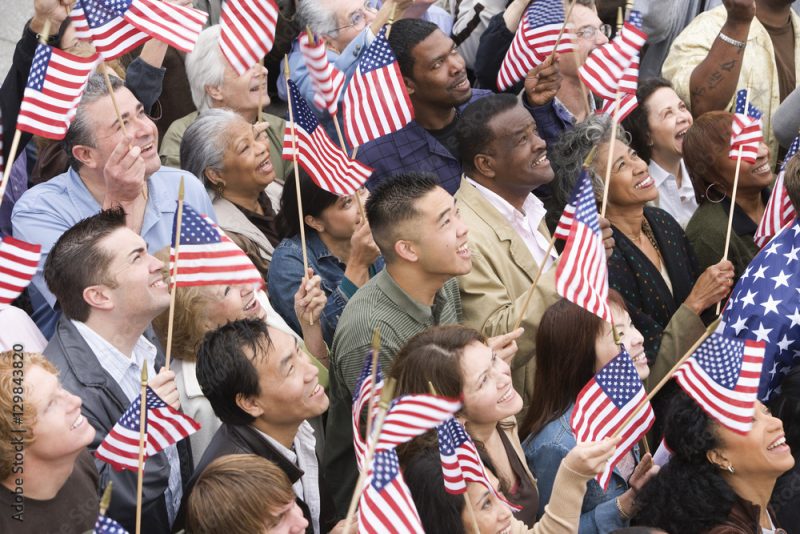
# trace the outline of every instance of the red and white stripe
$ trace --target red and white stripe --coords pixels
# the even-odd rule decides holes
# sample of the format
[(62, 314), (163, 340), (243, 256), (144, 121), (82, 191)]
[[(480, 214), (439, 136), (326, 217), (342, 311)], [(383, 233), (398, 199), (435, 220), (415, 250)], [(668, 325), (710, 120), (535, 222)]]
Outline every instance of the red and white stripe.
[(0, 243), (0, 307), (8, 306), (19, 296), (30, 283), (38, 268), (38, 264), (41, 256), (41, 245), (28, 243), (7, 235)]
[(742, 160), (752, 164), (756, 162), (758, 155), (759, 146), (763, 141), (763, 136), (760, 119), (756, 119), (743, 114), (734, 113), (731, 135), (731, 147), (729, 153), (730, 159), (738, 159), (740, 152)]
[[(497, 81), (497, 86), (500, 91), (505, 91), (526, 77), (529, 71), (542, 63), (553, 50), (563, 24), (551, 24), (536, 28), (532, 28), (528, 22), (527, 16), (523, 16), (522, 21), (509, 48), (498, 72)], [(564, 53), (573, 52), (576, 48), (575, 35), (565, 29), (558, 44), (558, 53)]]
[(784, 170), (778, 175), (758, 228), (754, 236), (754, 240), (757, 245), (762, 248), (776, 235), (785, 227), (793, 222), (796, 214), (784, 184)]
[(406, 395), (395, 400), (387, 413), (375, 450), (385, 450), (407, 442), (425, 432), (437, 426), (450, 417), (461, 408), (462, 403), (455, 399), (423, 394)]
[(617, 36), (610, 42), (594, 50), (589, 56), (584, 64), (578, 70), (578, 75), (585, 85), (595, 94), (602, 98), (612, 100), (614, 99), (617, 91), (629, 91), (629, 89), (621, 83), (626, 70), (638, 56), (640, 49), (646, 41), (647, 35), (634, 25), (626, 22)]
[(272, 48), (274, 44), (279, 9), (273, 0), (226, 0), (223, 5), (220, 17), (221, 32), (219, 41), (221, 52), (237, 73), (241, 76), (262, 59)]
[(152, 37), (162, 41), (177, 49), (187, 53), (192, 51), (199, 35), (202, 30), (208, 16), (204, 11), (156, 0), (133, 0), (123, 17), (127, 21), (134, 26)]
[(321, 40), (317, 41), (310, 41), (307, 32), (302, 32), (298, 38), (300, 50), (302, 54), (315, 90), (314, 103), (318, 110), (326, 110), (331, 115), (335, 115), (337, 111), (339, 98), (344, 87), (344, 74), (329, 62), (325, 43)]
[(70, 17), (77, 39), (90, 41), (101, 56), (106, 60), (112, 60), (128, 52), (150, 40), (151, 36), (136, 28), (121, 17), (117, 17), (103, 25), (94, 28), (90, 27), (85, 15), (81, 0), (76, 0), (70, 13)]
[[(366, 534), (425, 534), (414, 501), (402, 475), (399, 471), (391, 482), (378, 491), (371, 484), (374, 474), (371, 467), (365, 482), (366, 486), (360, 498), (358, 510), (358, 532)], [(375, 456), (382, 454), (396, 456), (396, 450), (378, 451)]]

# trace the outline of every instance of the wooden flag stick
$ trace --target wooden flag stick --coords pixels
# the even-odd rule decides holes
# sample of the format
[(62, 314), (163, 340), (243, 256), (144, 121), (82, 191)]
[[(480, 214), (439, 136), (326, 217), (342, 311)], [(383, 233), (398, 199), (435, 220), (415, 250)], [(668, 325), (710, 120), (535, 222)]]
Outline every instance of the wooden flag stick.
[(380, 345), (380, 330), (377, 328), (373, 331), (372, 346), (371, 376), (372, 392), (368, 405), (366, 433), (365, 436), (368, 442), (372, 429), (372, 415), (375, 404), (379, 398), (376, 395), (376, 389), (377, 369), (379, 357)]
[(100, 501), (99, 510), (99, 515), (104, 516), (109, 508), (112, 495), (113, 487), (113, 482), (109, 481), (103, 493), (102, 497)]
[(343, 532), (349, 534), (360, 497), (363, 491), (363, 487), (370, 465), (372, 462), (378, 442), (394, 391), (396, 383), (394, 379), (388, 379), (383, 389), (379, 403), (379, 412), (376, 419), (374, 440), (369, 441), (369, 436), (367, 437), (369, 447), (362, 466), (348, 510)]
[(617, 137), (617, 130), (619, 122), (620, 101), (621, 93), (619, 89), (618, 89), (615, 95), (615, 99), (614, 110), (611, 127), (611, 137), (609, 141), (607, 156), (607, 162), (605, 174), (604, 189), (602, 201), (601, 217), (605, 218), (609, 191), (614, 150)]
[(143, 363), (141, 375), (141, 394), (140, 417), (139, 424), (140, 428), (139, 435), (139, 447), (137, 485), (136, 518), (135, 534), (141, 534), (141, 522), (142, 500), (144, 465), (145, 442), (146, 422), (146, 413), (147, 409), (146, 394), (148, 377), (147, 370), (147, 362)]
[(552, 51), (548, 57), (545, 61), (552, 60), (555, 55), (571, 15), (574, 7), (576, 3), (576, 0), (571, 0), (565, 16), (564, 22), (558, 34)]
[[(258, 98), (257, 111), (256, 118), (256, 122), (261, 122), (264, 120), (263, 113), (264, 93), (267, 89), (267, 76), (265, 73), (264, 78), (264, 87), (263, 91), (259, 91)], [(264, 57), (260, 58), (258, 63), (260, 71), (263, 73), (264, 65)]]
[(514, 331), (519, 328), (522, 321), (527, 312), (531, 300), (544, 269), (547, 260), (549, 257), (557, 238), (554, 234), (550, 240), (548, 247), (545, 252), (543, 260), (539, 266), (531, 285), (528, 290), (523, 305), (511, 331)]
[(397, 5), (394, 3), (388, 20), (385, 36), (388, 41), (392, 28), (392, 26), (395, 20)]
[(116, 99), (114, 92), (108, 72), (108, 67), (105, 65), (103, 65), (103, 75), (107, 89), (109, 93), (114, 110), (122, 132), (125, 137), (128, 138), (128, 133), (121, 115), (119, 108), (117, 104)]
[(179, 257), (181, 229), (184, 203), (184, 177), (181, 176), (179, 187), (177, 212), (175, 230), (175, 236), (174, 261), (170, 278), (171, 283), (170, 290), (170, 303), (168, 319), (168, 328), (166, 345), (165, 350), (165, 368), (169, 371), (170, 365), (173, 331), (175, 303), (177, 288), (177, 280)]
[(618, 34), (620, 32), (623, 26), (624, 22), (624, 18), (623, 7), (619, 5), (617, 12), (617, 25), (616, 29)]

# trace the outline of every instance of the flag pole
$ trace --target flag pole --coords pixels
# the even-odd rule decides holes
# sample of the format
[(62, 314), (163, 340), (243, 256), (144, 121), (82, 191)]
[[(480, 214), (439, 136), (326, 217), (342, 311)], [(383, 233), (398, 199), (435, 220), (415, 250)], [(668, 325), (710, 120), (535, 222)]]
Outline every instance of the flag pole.
[(111, 83), (111, 81), (108, 72), (108, 68), (105, 63), (103, 66), (103, 75), (108, 92), (119, 124), (122, 132), (125, 137), (128, 138), (128, 133), (121, 115)]
[[(263, 118), (263, 110), (264, 93), (267, 89), (268, 84), (267, 81), (267, 75), (264, 75), (264, 91), (259, 91), (257, 107), (256, 122), (262, 122)], [(262, 73), (264, 66), (264, 59), (265, 58), (261, 57), (258, 64)]]
[(148, 378), (147, 371), (147, 364), (146, 361), (142, 367), (141, 378), (141, 393), (140, 416), (139, 425), (140, 429), (139, 436), (139, 449), (138, 464), (137, 487), (136, 516), (136, 521), (135, 534), (141, 534), (141, 528), (142, 495), (144, 466), (145, 439), (146, 431), (146, 413), (147, 409), (146, 398), (147, 382)]
[(362, 466), (348, 510), (343, 531), (346, 534), (350, 532), (355, 513), (363, 490), (363, 486), (371, 463), (373, 459), (380, 435), (388, 410), (390, 402), (393, 397), (395, 386), (395, 379), (388, 379), (383, 389), (379, 404), (379, 411), (375, 425), (375, 437), (370, 442), (367, 436), (369, 447)]
[(621, 94), (620, 90), (617, 89), (615, 96), (614, 110), (611, 127), (611, 137), (607, 154), (607, 161), (605, 174), (604, 189), (602, 202), (601, 217), (605, 218), (606, 211), (610, 186), (610, 179), (613, 157), (613, 153), (615, 146), (619, 121), (620, 102)]
[(165, 350), (165, 367), (169, 370), (170, 366), (173, 330), (175, 303), (177, 288), (177, 275), (178, 269), (180, 240), (182, 221), (184, 202), (184, 177), (181, 176), (179, 187), (177, 212), (175, 230), (175, 243), (174, 262), (170, 278), (171, 282), (170, 295), (170, 305), (169, 309), (167, 339)]
[(545, 62), (554, 58), (556, 52), (566, 28), (569, 19), (572, 13), (574, 7), (576, 3), (576, 0), (571, 0), (569, 6), (565, 15), (564, 21), (558, 35), (552, 50)]
[(388, 41), (392, 28), (392, 26), (395, 20), (397, 6), (394, 2), (391, 10), (389, 18), (387, 22), (387, 26), (385, 36)]
[(99, 516), (105, 516), (108, 508), (109, 508), (112, 495), (113, 487), (113, 482), (109, 481), (103, 493), (99, 506)]
[(624, 21), (623, 7), (619, 5), (617, 12), (617, 24), (616, 29), (617, 33), (619, 33), (623, 27)]
[(372, 415), (377, 398), (375, 394), (376, 390), (377, 369), (380, 347), (380, 332), (379, 328), (375, 328), (373, 332), (372, 345), (371, 377), (372, 391), (368, 405), (367, 420), (366, 433), (365, 435), (368, 442), (371, 433), (373, 420)]

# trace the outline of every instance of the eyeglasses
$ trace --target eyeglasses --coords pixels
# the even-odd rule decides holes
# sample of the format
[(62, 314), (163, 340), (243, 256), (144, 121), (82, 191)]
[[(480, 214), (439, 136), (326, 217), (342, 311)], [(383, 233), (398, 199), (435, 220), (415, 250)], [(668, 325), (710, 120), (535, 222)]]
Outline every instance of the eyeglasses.
[(610, 38), (612, 34), (612, 26), (608, 24), (602, 24), (598, 27), (590, 26), (583, 27), (576, 31), (575, 30), (575, 34), (578, 38), (589, 39), (593, 39), (597, 31), (600, 31), (605, 37)]
[(342, 30), (353, 27), (356, 27), (361, 30), (366, 24), (368, 12), (372, 13), (376, 11), (371, 5), (369, 1), (364, 3), (363, 7), (353, 12), (350, 18), (350, 24), (335, 28), (329, 34), (337, 33)]

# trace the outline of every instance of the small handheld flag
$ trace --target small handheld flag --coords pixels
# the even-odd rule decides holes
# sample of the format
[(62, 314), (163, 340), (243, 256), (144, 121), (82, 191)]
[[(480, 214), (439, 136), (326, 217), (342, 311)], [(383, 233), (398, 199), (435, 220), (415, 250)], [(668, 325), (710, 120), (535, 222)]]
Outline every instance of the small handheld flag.
[(327, 54), (327, 48), (323, 40), (316, 41), (306, 32), (302, 32), (298, 38), (299, 46), (311, 79), (315, 89), (314, 102), (315, 107), (320, 110), (326, 110), (331, 115), (336, 115), (339, 98), (344, 87), (344, 74), (329, 62)]
[(759, 146), (763, 141), (763, 137), (760, 119), (762, 115), (761, 111), (748, 102), (748, 89), (741, 89), (737, 93), (731, 136), (731, 145), (729, 153), (729, 157), (734, 160), (738, 158), (741, 151), (741, 159), (754, 164), (758, 157)]
[(37, 270), (41, 254), (41, 245), (28, 243), (6, 235), (0, 242), (0, 308), (10, 305), (30, 283)]
[(800, 135), (793, 140), (785, 157), (764, 212), (754, 237), (755, 243), (760, 247), (764, 247), (774, 235), (794, 220), (796, 213), (789, 197), (784, 182), (785, 168), (787, 163), (797, 152), (800, 145)]
[(262, 59), (273, 47), (279, 10), (274, 0), (226, 0), (223, 4), (220, 17), (220, 51), (240, 77)]
[(128, 52), (150, 40), (151, 36), (135, 27), (123, 18), (116, 9), (116, 3), (105, 0), (75, 0), (70, 15), (77, 39), (91, 42), (99, 54), (106, 60), (112, 60)]

